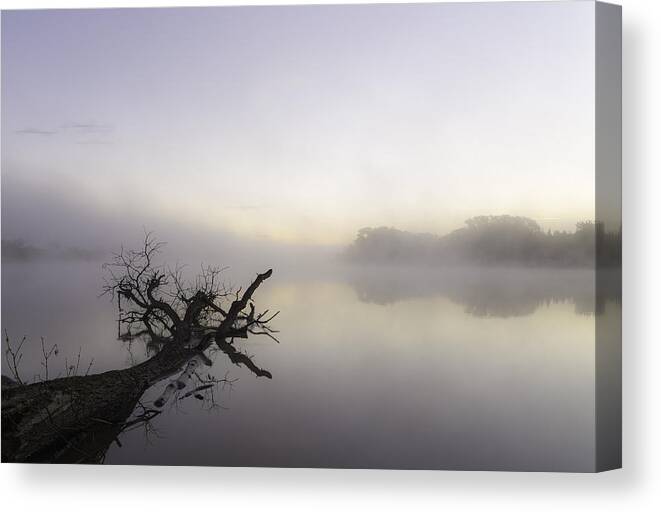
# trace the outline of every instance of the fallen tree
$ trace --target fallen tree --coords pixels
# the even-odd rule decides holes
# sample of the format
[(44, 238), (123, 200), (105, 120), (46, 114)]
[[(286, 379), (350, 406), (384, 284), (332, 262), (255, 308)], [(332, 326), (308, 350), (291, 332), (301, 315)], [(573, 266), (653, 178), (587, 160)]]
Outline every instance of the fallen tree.
[[(272, 378), (271, 373), (255, 364), (251, 357), (235, 346), (235, 339), (245, 339), (250, 335), (265, 335), (277, 341), (268, 323), (278, 314), (257, 313), (252, 298), (258, 287), (271, 276), (272, 270), (259, 274), (245, 290), (234, 292), (225, 288), (218, 280), (222, 269), (207, 266), (191, 283), (183, 279), (181, 268), (172, 269), (155, 265), (154, 260), (162, 246), (147, 233), (141, 250), (120, 251), (106, 267), (107, 279), (103, 290), (117, 303), (119, 328), (118, 337), (122, 339), (143, 339), (152, 347), (156, 347), (156, 353), (144, 362), (130, 368), (83, 376), (71, 376), (21, 385), (2, 386), (2, 462), (98, 463), (102, 461), (109, 446), (127, 428), (155, 417), (178, 390), (184, 389), (199, 365), (211, 363), (204, 352), (212, 347), (219, 349), (233, 364), (242, 365), (258, 377)], [(145, 391), (164, 379), (177, 374), (154, 403), (148, 406), (139, 402)]]

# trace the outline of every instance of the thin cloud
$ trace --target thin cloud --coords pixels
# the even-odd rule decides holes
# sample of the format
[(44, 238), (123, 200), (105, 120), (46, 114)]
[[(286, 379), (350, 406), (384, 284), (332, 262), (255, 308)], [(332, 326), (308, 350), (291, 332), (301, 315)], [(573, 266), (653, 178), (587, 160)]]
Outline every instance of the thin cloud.
[[(106, 144), (110, 143), (102, 139), (97, 139), (110, 136), (115, 130), (113, 125), (104, 123), (82, 122), (71, 122), (62, 125), (58, 128), (53, 129), (47, 128), (26, 127), (15, 131), (15, 133), (23, 135), (48, 136), (59, 135), (72, 135), (77, 138), (76, 144)], [(90, 140), (82, 140), (80, 139), (87, 136), (97, 138)]]
[(16, 130), (15, 133), (20, 134), (27, 135), (50, 136), (54, 135), (59, 132), (56, 130), (52, 130), (33, 128), (23, 128), (25, 129)]
[(65, 126), (79, 133), (92, 134), (108, 134), (114, 131), (114, 127), (109, 124), (87, 123), (79, 123), (75, 122)]

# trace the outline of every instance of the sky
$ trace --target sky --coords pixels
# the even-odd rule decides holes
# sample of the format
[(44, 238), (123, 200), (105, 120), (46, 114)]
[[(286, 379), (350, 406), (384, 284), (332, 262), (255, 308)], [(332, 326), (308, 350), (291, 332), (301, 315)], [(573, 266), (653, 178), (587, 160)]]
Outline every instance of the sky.
[(308, 245), (337, 245), (349, 243), (361, 227), (385, 225), (417, 232), (447, 233), (474, 215), (502, 214), (523, 215), (537, 220), (544, 229), (572, 229), (577, 220), (594, 219), (594, 4), (590, 2), (467, 4), (19, 11), (2, 12), (2, 238), (94, 237), (121, 226), (170, 224), (211, 234), (223, 233), (239, 238)]

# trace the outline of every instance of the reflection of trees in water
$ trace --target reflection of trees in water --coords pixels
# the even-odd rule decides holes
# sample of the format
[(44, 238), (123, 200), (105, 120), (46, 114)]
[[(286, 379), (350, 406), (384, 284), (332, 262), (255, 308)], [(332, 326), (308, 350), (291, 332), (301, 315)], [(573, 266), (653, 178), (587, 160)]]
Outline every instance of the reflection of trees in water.
[(619, 299), (621, 291), (619, 270), (598, 270), (599, 293), (595, 295), (595, 270), (553, 269), (491, 268), (458, 268), (442, 270), (389, 268), (384, 267), (368, 270), (353, 270), (349, 281), (361, 301), (375, 304), (386, 305), (410, 299), (430, 297), (445, 297), (456, 303), (464, 306), (467, 313), (479, 317), (509, 317), (533, 314), (539, 307), (560, 302), (573, 302), (576, 314), (593, 314), (602, 312), (606, 301)]
[[(271, 378), (271, 374), (257, 365), (250, 356), (237, 348), (238, 340), (254, 335), (263, 335), (275, 339), (269, 324), (276, 314), (257, 313), (252, 296), (261, 283), (272, 275), (270, 270), (258, 276), (244, 292), (226, 289), (219, 281), (220, 269), (207, 267), (190, 283), (183, 279), (181, 269), (171, 269), (153, 264), (160, 246), (147, 235), (142, 250), (121, 252), (107, 268), (109, 276), (105, 290), (118, 301), (120, 337), (125, 340), (143, 339), (157, 352), (145, 361), (130, 368), (83, 376), (73, 375), (24, 385), (16, 371), (16, 384), (3, 379), (2, 399), (2, 462), (101, 463), (109, 447), (125, 430), (140, 427), (152, 432), (151, 422), (168, 402), (190, 397), (204, 400), (205, 396), (213, 398), (213, 387), (227, 383), (227, 379), (216, 379), (200, 370), (210, 364), (209, 351), (220, 352), (234, 364), (243, 366), (259, 377)], [(164, 388), (159, 398), (150, 404), (141, 402), (144, 392), (170, 375), (174, 377)]]

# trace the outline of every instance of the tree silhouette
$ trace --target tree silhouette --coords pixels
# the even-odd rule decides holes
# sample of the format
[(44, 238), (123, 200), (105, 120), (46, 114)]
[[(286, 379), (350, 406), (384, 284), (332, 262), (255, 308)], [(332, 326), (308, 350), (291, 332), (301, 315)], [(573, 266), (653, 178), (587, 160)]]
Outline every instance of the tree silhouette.
[(479, 216), (468, 219), (463, 227), (443, 236), (421, 233), (413, 233), (386, 227), (361, 229), (352, 245), (346, 250), (346, 257), (351, 261), (369, 263), (404, 264), (454, 264), (549, 266), (579, 267), (584, 266), (618, 266), (621, 261), (621, 230), (616, 233), (607, 233), (600, 222), (585, 221), (577, 223), (575, 232), (555, 231), (544, 232), (534, 220), (524, 217), (502, 215), (498, 216)]
[[(181, 268), (172, 269), (155, 263), (162, 245), (146, 233), (143, 246), (137, 250), (121, 250), (105, 268), (107, 275), (103, 292), (116, 300), (119, 312), (120, 338), (125, 339), (145, 338), (157, 352), (144, 362), (130, 368), (83, 376), (74, 375), (25, 385), (2, 386), (2, 462), (101, 462), (108, 447), (122, 431), (137, 424), (147, 424), (176, 393), (184, 390), (200, 365), (211, 363), (205, 352), (214, 344), (233, 364), (243, 366), (258, 377), (272, 378), (271, 373), (255, 364), (250, 356), (237, 347), (235, 341), (253, 335), (265, 335), (275, 340), (275, 331), (268, 326), (278, 313), (256, 312), (253, 296), (260, 285), (272, 275), (272, 270), (259, 274), (245, 290), (230, 291), (220, 283), (221, 268), (205, 266), (191, 282), (183, 280)], [(162, 394), (152, 405), (139, 402), (146, 390), (171, 375), (177, 376), (164, 387)], [(211, 379), (191, 391), (186, 396), (225, 380)]]

